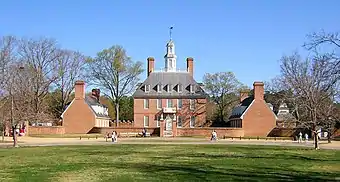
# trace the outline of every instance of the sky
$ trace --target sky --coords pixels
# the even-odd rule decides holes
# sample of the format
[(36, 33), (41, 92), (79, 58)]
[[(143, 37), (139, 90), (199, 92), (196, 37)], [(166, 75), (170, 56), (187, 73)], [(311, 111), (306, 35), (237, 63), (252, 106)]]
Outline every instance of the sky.
[[(64, 0), (53, 1), (49, 0), (12, 0), (1, 2), (0, 9), (0, 35), (11, 35), (37, 38), (42, 37), (55, 38), (63, 48), (79, 51), (88, 56), (95, 56), (97, 52), (115, 45), (123, 46), (133, 61), (142, 61), (146, 70), (146, 59), (150, 56), (155, 58), (156, 70), (164, 67), (165, 44), (169, 39), (169, 27), (174, 26), (172, 37), (175, 43), (177, 58), (177, 68), (186, 69), (186, 57), (194, 57), (194, 76), (197, 81), (202, 81), (205, 73), (211, 73), (232, 71), (241, 82), (251, 87), (254, 81), (268, 81), (280, 73), (279, 60), (283, 55), (289, 55), (294, 51), (300, 51), (305, 55), (302, 45), (307, 40), (306, 34), (321, 31), (340, 31), (340, 17), (338, 13), (340, 1), (336, 0), (323, 1), (319, 0), (260, 0), (256, 1), (250, 0), (122, 0), (81, 1), (77, 0), (68, 1)], [(143, 81), (146, 77), (145, 71), (140, 77)]]

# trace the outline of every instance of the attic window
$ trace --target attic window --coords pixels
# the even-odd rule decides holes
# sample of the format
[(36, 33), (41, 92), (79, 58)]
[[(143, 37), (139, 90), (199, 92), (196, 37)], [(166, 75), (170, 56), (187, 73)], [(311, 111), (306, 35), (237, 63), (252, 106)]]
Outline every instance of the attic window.
[(189, 89), (190, 93), (194, 93), (194, 85), (190, 85), (189, 87), (190, 91)]
[(172, 86), (173, 85), (169, 84), (167, 86), (167, 91), (170, 92), (172, 91)]
[(163, 85), (159, 84), (157, 86), (157, 92), (160, 92), (158, 93), (162, 92), (162, 86)]
[(145, 85), (145, 91), (146, 93), (150, 92), (150, 85)]
[(177, 90), (180, 94), (182, 92), (183, 88), (184, 87), (180, 84), (178, 84), (177, 86)]

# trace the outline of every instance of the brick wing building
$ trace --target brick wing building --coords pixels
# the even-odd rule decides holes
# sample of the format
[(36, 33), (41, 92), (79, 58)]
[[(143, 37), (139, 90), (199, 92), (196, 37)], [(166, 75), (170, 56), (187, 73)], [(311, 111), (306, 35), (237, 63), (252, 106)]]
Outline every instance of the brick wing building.
[(193, 62), (193, 58), (187, 58), (187, 70), (180, 70), (176, 69), (176, 58), (174, 41), (171, 40), (166, 44), (165, 69), (159, 71), (155, 71), (155, 62), (154, 58), (150, 57), (147, 60), (147, 77), (145, 81), (139, 84), (133, 96), (134, 100), (134, 127), (161, 127), (161, 136), (176, 136), (176, 127), (183, 127), (192, 128), (202, 126), (206, 121), (206, 108), (207, 96), (202, 87), (202, 84), (196, 82), (193, 77), (194, 66)]
[(65, 129), (65, 133), (88, 133), (92, 128), (97, 127), (109, 127), (110, 118), (108, 114), (108, 108), (102, 104), (101, 104), (99, 100), (100, 96), (100, 89), (93, 89), (90, 96), (85, 96), (85, 82), (81, 81), (76, 81), (75, 86), (75, 97), (62, 114), (61, 116), (63, 121), (62, 125)]
[(244, 136), (266, 136), (275, 128), (276, 124), (276, 116), (271, 107), (271, 104), (266, 103), (264, 99), (264, 82), (254, 82), (253, 86), (254, 88), (254, 95), (249, 96), (249, 91), (241, 92), (240, 97), (240, 104), (234, 108), (230, 117), (229, 120), (230, 127), (241, 128), (244, 130)]

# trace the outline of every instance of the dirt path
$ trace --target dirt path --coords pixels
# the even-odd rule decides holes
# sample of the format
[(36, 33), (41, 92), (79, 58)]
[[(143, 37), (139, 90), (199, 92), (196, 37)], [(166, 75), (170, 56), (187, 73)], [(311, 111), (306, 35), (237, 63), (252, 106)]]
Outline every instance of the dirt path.
[[(301, 143), (301, 144), (294, 141), (288, 141), (290, 140), (282, 141), (253, 140), (241, 140), (221, 139), (216, 142), (212, 142), (207, 139), (203, 138), (190, 138), (179, 137), (175, 138), (119, 138), (118, 143), (113, 144), (197, 144), (195, 145), (201, 144), (236, 145), (234, 144), (249, 145), (257, 145), (288, 146), (292, 146), (309, 147), (313, 149), (314, 145), (312, 141)], [(26, 137), (20, 137), (19, 140), (19, 146), (51, 146), (74, 145), (112, 145), (113, 143), (109, 140), (107, 141), (103, 138), (97, 138), (99, 139), (91, 138), (84, 138), (80, 140), (80, 138), (48, 138)], [(329, 144), (323, 141), (319, 143), (321, 149), (333, 149), (340, 150), (340, 141), (334, 141)], [(4, 139), (8, 143), (0, 143), (0, 146), (4, 147), (8, 147), (12, 146), (12, 138), (9, 137)]]

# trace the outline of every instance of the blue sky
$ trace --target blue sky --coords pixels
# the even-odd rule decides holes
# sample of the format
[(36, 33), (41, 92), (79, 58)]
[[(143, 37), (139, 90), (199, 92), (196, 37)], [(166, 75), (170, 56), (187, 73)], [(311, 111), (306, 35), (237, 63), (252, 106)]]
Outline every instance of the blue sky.
[[(98, 51), (116, 44), (122, 45), (133, 60), (143, 62), (146, 68), (146, 57), (151, 56), (155, 57), (157, 69), (164, 66), (165, 45), (169, 38), (168, 26), (174, 25), (173, 36), (176, 45), (177, 61), (177, 67), (186, 68), (186, 57), (194, 57), (194, 75), (197, 81), (201, 81), (204, 74), (217, 72), (232, 71), (240, 81), (249, 86), (255, 81), (267, 81), (279, 73), (279, 66), (278, 61), (283, 54), (289, 54), (293, 51), (298, 50), (303, 51), (301, 46), (306, 40), (306, 34), (323, 29), (327, 31), (340, 31), (340, 17), (338, 13), (340, 1), (334, 0), (323, 1), (289, 0), (246, 1), (216, 0), (205, 1), (195, 0), (118, 0), (86, 1), (74, 0), (70, 1), (62, 0), (55, 1), (31, 0), (12, 0), (1, 2), (0, 11), (0, 35), (12, 35), (30, 37), (49, 37), (54, 38), (65, 48), (78, 50), (87, 55), (94, 56)], [(145, 79), (147, 73), (143, 73), (140, 79)]]

